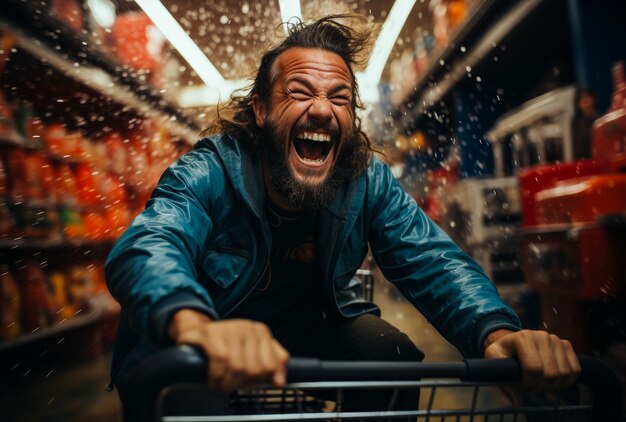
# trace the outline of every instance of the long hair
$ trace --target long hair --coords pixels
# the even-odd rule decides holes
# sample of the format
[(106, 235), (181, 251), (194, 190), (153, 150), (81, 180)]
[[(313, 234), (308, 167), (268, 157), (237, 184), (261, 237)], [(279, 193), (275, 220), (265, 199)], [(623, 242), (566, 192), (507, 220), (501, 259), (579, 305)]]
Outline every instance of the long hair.
[(251, 85), (241, 91), (250, 90), (247, 94), (242, 96), (235, 92), (223, 107), (218, 107), (217, 119), (203, 132), (207, 135), (220, 132), (232, 135), (252, 152), (257, 154), (262, 148), (262, 130), (257, 126), (252, 104), (255, 95), (265, 100), (268, 107), (272, 86), (276, 76), (274, 64), (278, 56), (290, 48), (295, 47), (323, 49), (338, 54), (346, 63), (352, 80), (352, 110), (355, 117), (355, 133), (358, 139), (353, 158), (365, 161), (360, 170), (367, 166), (367, 159), (374, 150), (367, 135), (361, 128), (361, 120), (356, 113), (356, 109), (364, 109), (358, 93), (358, 86), (352, 66), (363, 65), (361, 55), (369, 46), (371, 32), (358, 31), (338, 21), (348, 19), (364, 19), (356, 15), (341, 14), (328, 16), (309, 24), (301, 22), (289, 23), (287, 36), (281, 43), (264, 53), (254, 80)]

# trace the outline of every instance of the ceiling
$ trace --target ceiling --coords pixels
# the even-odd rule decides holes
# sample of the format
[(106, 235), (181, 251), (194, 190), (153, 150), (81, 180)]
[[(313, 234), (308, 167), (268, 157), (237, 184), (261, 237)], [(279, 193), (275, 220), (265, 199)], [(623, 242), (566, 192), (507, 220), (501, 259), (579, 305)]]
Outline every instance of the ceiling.
[[(162, 0), (161, 2), (186, 31), (226, 80), (246, 80), (253, 76), (263, 51), (280, 40), (284, 33), (281, 23), (281, 14), (278, 0), (242, 0), (238, 1), (224, 0)], [(339, 13), (352, 13), (365, 17), (363, 24), (368, 26), (368, 30), (374, 31), (383, 24), (395, 0), (300, 0), (303, 20), (307, 21), (327, 15)], [(382, 76), (382, 81), (389, 80), (389, 63), (401, 55), (405, 49), (413, 49), (413, 41), (415, 33), (431, 30), (432, 25), (429, 4), (432, 0), (417, 0), (410, 13), (395, 43)], [(204, 85), (201, 80), (181, 56), (172, 48), (166, 54), (165, 60), (174, 58), (178, 63), (174, 84), (180, 87), (199, 87)], [(115, 0), (118, 13), (140, 9), (135, 0)]]

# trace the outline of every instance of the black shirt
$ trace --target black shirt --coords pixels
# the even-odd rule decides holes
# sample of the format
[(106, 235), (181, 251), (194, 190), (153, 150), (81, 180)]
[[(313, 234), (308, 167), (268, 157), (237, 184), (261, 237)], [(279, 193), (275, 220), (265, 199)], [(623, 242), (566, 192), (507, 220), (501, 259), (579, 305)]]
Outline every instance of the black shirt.
[(268, 267), (263, 278), (249, 295), (228, 317), (233, 318), (242, 318), (265, 322), (278, 340), (290, 335), (290, 331), (294, 330), (299, 321), (318, 305), (321, 291), (315, 236), (317, 225), (317, 215), (309, 212), (287, 212), (267, 200), (267, 215), (273, 238)]

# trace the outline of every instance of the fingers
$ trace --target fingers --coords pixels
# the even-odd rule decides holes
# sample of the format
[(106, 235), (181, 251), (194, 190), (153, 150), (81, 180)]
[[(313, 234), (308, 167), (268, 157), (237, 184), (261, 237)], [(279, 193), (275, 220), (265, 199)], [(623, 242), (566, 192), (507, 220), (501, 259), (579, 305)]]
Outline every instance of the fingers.
[(492, 343), (485, 351), (485, 358), (506, 357), (517, 357), (523, 370), (522, 388), (529, 391), (548, 392), (557, 390), (567, 387), (575, 382), (580, 373), (580, 364), (570, 342), (543, 331), (522, 330), (505, 336)]
[(209, 386), (223, 392), (231, 392), (239, 389), (271, 382), (277, 386), (283, 386), (286, 382), (286, 368), (289, 357), (288, 353), (273, 337), (268, 327), (264, 324), (246, 320), (230, 320), (226, 321), (216, 321), (201, 325), (180, 334), (177, 339), (178, 344), (191, 344), (200, 347), (207, 357), (208, 361)]

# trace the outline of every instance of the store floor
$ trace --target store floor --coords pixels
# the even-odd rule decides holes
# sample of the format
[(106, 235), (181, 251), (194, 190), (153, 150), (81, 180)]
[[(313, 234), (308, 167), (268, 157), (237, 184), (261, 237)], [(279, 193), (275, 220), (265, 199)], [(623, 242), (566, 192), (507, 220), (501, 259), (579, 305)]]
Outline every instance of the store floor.
[[(18, 367), (13, 370), (11, 378), (0, 381), (0, 421), (62, 421), (115, 422), (121, 420), (119, 404), (116, 393), (106, 392), (111, 354), (106, 353), (94, 358), (71, 359), (58, 363), (53, 369), (45, 366), (28, 368)], [(383, 317), (402, 330), (425, 352), (427, 361), (450, 361), (459, 360), (460, 356), (452, 346), (444, 340), (426, 320), (388, 284), (384, 281), (378, 283), (375, 289), (375, 300), (382, 309)], [(436, 395), (435, 405), (446, 408), (456, 408), (467, 404), (471, 398), (471, 391), (440, 392)], [(503, 400), (499, 391), (491, 391), (488, 398), (490, 402)], [(428, 395), (422, 394), (422, 401), (428, 400)]]

